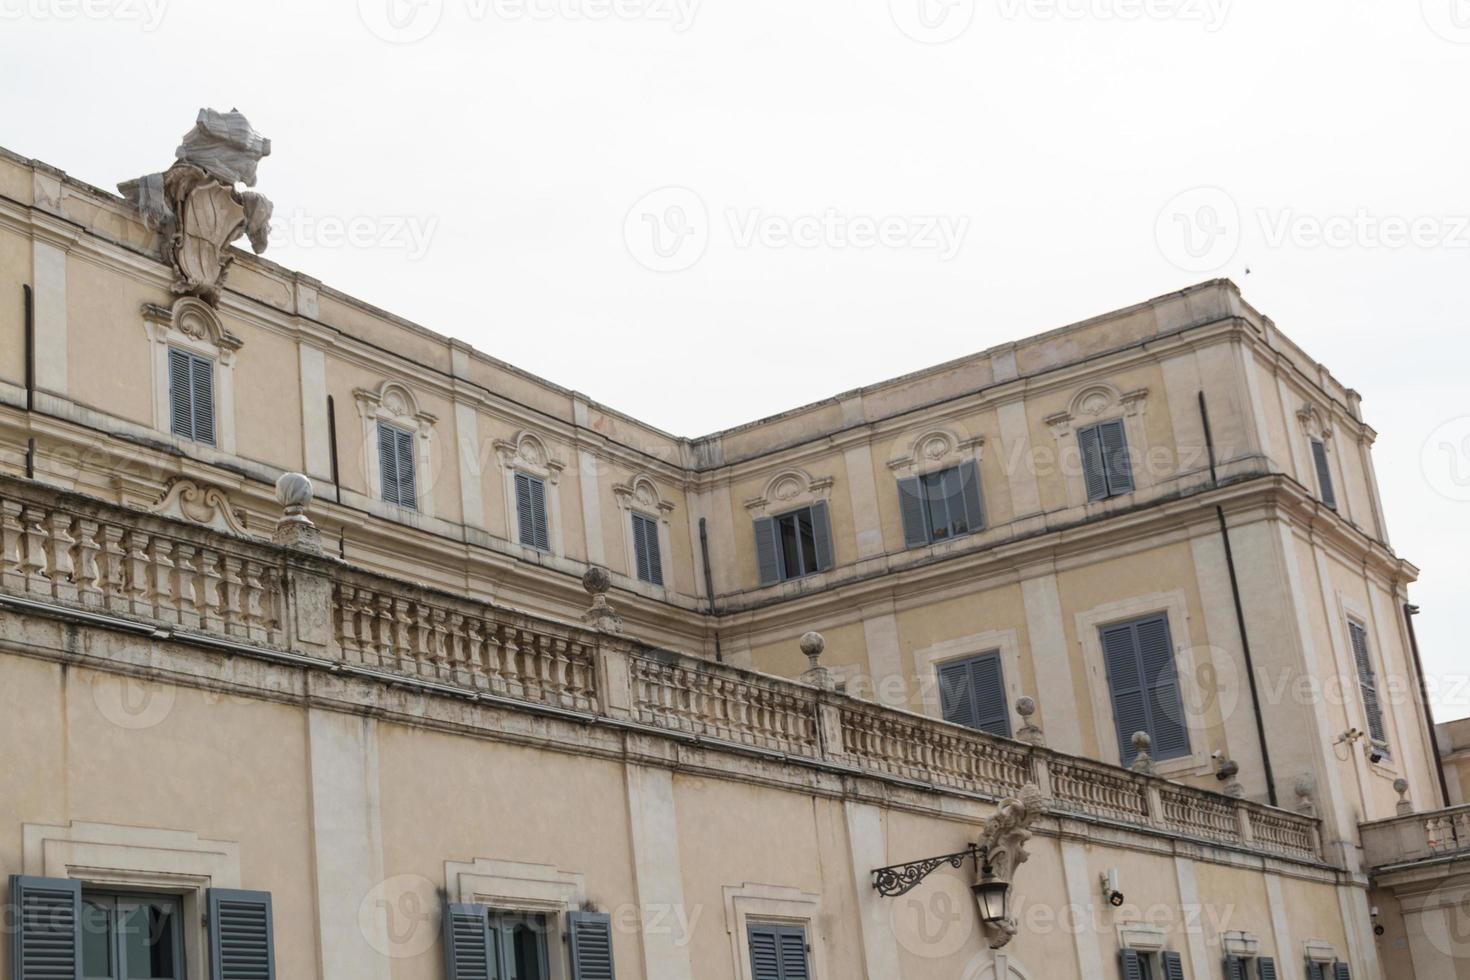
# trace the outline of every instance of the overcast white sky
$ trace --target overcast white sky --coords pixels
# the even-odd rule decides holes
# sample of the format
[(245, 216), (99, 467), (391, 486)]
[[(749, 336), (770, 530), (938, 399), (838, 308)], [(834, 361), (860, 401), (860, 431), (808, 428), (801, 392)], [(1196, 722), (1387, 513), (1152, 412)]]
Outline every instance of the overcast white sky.
[(239, 107), (274, 144), (257, 188), (273, 199), (280, 224), (268, 257), (680, 435), (698, 435), (1223, 275), (1340, 378), (1362, 392), (1395, 549), (1422, 567), (1420, 637), (1443, 717), (1469, 715), (1470, 417), (1466, 290), (1470, 270), (1464, 96), (1470, 89), (1470, 0), (874, 0), (803, 4), (765, 0), (344, 0), (221, 4), (179, 0), (0, 0), (0, 144), (102, 186), (165, 167), (200, 106)]

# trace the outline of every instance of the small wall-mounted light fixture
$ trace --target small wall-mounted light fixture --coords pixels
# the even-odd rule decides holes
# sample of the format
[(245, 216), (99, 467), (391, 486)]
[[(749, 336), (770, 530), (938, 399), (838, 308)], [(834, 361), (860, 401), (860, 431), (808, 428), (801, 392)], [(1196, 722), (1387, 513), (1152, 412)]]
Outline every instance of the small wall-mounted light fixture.
[(993, 925), (1006, 922), (1009, 918), (1009, 904), (1010, 883), (996, 877), (991, 866), (987, 863), (982, 867), (980, 880), (970, 887), (976, 900), (982, 922)]
[(1100, 875), (1103, 896), (1108, 905), (1115, 908), (1121, 907), (1125, 902), (1125, 897), (1120, 888), (1118, 874), (1115, 869), (1111, 869)]

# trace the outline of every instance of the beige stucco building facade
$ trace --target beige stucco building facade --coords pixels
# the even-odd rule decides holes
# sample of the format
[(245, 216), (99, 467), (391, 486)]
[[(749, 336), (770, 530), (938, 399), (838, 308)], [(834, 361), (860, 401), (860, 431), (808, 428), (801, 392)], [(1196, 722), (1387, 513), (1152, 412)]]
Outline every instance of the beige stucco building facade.
[[(458, 976), (744, 980), (950, 978), (1230, 977), (1470, 977), (1456, 945), (1454, 855), (1470, 824), (1445, 805), (1405, 607), (1416, 570), (1391, 549), (1358, 397), (1220, 280), (700, 439), (678, 438), (262, 259), (239, 252), (217, 303), (173, 295), (156, 236), (123, 200), (9, 153), (0, 160), (0, 727), (0, 871), (49, 901), (70, 881), (127, 961), (122, 922), (140, 900), (170, 921), (169, 976), (257, 977), (220, 947), (222, 924), (268, 907), (274, 976), (334, 980), (445, 978), (456, 907), (512, 956)], [(1014, 937), (999, 945), (974, 912), (972, 865), (942, 866), (906, 895), (880, 895), (873, 870), (966, 850), (1008, 798), (1030, 806), (1028, 860), (1010, 873)], [(291, 471), (310, 477), (321, 555), (284, 530), (275, 484)], [(596, 567), (609, 573), (592, 612), (584, 578)], [(800, 642), (812, 630), (826, 638), (815, 670)], [(793, 958), (767, 973), (759, 944)], [(1153, 736), (1140, 763), (1132, 732)]]

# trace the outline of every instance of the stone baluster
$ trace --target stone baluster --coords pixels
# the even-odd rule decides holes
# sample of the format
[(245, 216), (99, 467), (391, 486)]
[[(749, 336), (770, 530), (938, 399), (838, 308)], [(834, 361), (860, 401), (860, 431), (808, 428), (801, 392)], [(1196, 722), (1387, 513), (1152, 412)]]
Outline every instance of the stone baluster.
[(176, 622), (178, 607), (173, 590), (173, 563), (171, 559), (172, 545), (166, 538), (154, 535), (150, 538), (148, 546), (147, 565), (149, 572), (150, 597), (153, 604), (153, 614), (156, 618), (169, 622)]
[(76, 523), (76, 531), (73, 558), (74, 577), (79, 599), (85, 607), (102, 608), (106, 606), (106, 596), (99, 559), (102, 548), (98, 541), (99, 525), (97, 521), (80, 517)]
[(77, 602), (78, 592), (75, 583), (75, 571), (72, 555), (72, 549), (76, 543), (70, 532), (73, 521), (71, 516), (59, 511), (51, 511), (46, 518), (46, 531), (48, 559), (48, 576), (50, 580), (52, 594), (61, 601)]
[(227, 633), (234, 636), (247, 636), (242, 559), (234, 556), (227, 555), (223, 557), (221, 615)]
[(266, 587), (263, 581), (264, 569), (259, 562), (247, 559), (243, 564), (244, 614), (247, 637), (256, 642), (266, 642), (269, 638), (269, 625), (266, 611), (267, 607)]
[(20, 502), (7, 499), (0, 502), (0, 567), (0, 585), (9, 592), (22, 592), (26, 590), (26, 580), (23, 566), (24, 554), (23, 525), (21, 519), (23, 508)]
[(23, 543), (21, 562), (21, 568), (26, 591), (39, 594), (50, 595), (50, 583), (46, 576), (45, 533), (43, 528), (44, 512), (37, 508), (28, 506), (22, 511), (21, 518)]
[(223, 577), (220, 568), (221, 556), (218, 552), (206, 548), (199, 551), (197, 562), (199, 575), (196, 584), (198, 608), (202, 629), (213, 632), (223, 632), (223, 618), (220, 599), (220, 586)]
[(124, 561), (126, 570), (126, 588), (129, 605), (133, 614), (140, 616), (153, 616), (153, 610), (150, 585), (150, 568), (146, 551), (148, 544), (148, 535), (135, 530), (126, 531), (124, 546), (126, 550)]
[(187, 628), (196, 629), (201, 626), (196, 566), (197, 548), (184, 542), (176, 542), (172, 552), (174, 567), (174, 593), (177, 601), (180, 624)]
[(107, 523), (100, 528), (101, 548), (101, 557), (104, 569), (103, 578), (107, 609), (114, 612), (125, 613), (130, 612), (130, 603), (127, 592), (127, 575), (126, 552), (122, 545), (123, 528)]

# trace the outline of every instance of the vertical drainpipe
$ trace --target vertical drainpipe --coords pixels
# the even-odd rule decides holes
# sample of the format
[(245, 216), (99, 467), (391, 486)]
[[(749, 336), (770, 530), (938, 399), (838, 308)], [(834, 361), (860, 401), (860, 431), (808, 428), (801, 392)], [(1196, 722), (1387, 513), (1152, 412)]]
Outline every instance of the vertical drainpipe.
[[(1255, 672), (1231, 542), (1223, 506), (1216, 505), (1216, 512), (1222, 538), (1228, 574), (1246, 669), (1269, 803), (1273, 806), (1278, 806), (1278, 798), (1260, 701)], [(1198, 402), (1208, 455), (1212, 487), (1218, 486), (1215, 451), (1204, 391), (1199, 391)]]
[[(712, 581), (712, 576), (706, 518), (700, 517), (698, 526), (703, 567), (703, 573), (707, 597), (709, 602), (709, 615), (716, 615), (714, 591)], [(716, 662), (723, 662), (721, 643), (719, 630), (716, 628), (713, 635), (715, 648)]]
[(1409, 638), (1412, 660), (1415, 670), (1420, 702), (1426, 724), (1437, 777), (1442, 797), (1442, 806), (1447, 808), (1451, 805), (1443, 759), (1425, 683), (1421, 657), (1413, 619), (1419, 612), (1418, 606), (1405, 602), (1402, 608)]
[[(24, 356), (24, 375), (26, 398), (27, 425), (30, 426), (30, 416), (34, 407), (34, 376), (35, 372), (34, 357), (34, 300), (32, 287), (25, 283), (22, 287), (23, 293)], [(28, 437), (25, 461), (25, 474), (27, 479), (34, 479), (35, 461), (35, 437)]]

